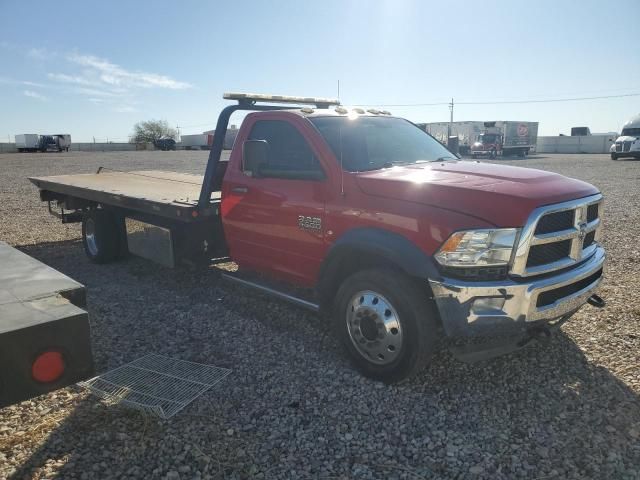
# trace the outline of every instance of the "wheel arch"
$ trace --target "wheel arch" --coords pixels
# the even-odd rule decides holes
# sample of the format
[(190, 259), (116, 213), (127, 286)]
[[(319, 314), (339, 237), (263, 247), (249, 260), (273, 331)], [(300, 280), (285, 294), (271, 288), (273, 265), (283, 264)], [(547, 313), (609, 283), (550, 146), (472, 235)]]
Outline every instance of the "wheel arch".
[(440, 274), (431, 256), (422, 251), (417, 245), (403, 235), (383, 229), (370, 227), (362, 227), (350, 230), (344, 234), (333, 244), (321, 266), (316, 287), (322, 311), (327, 311), (343, 280), (353, 273), (360, 270), (373, 267), (386, 267), (396, 269), (416, 279), (424, 280), (423, 284), (425, 289), (429, 289), (427, 279), (440, 279)]

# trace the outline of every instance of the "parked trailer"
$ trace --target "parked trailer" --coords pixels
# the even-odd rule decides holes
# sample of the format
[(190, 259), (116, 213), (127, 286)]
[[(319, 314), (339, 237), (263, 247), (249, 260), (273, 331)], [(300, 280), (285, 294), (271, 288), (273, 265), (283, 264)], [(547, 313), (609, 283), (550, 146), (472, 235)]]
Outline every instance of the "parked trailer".
[[(450, 344), (457, 356), (468, 359), (513, 350), (561, 325), (586, 303), (601, 307), (605, 304), (595, 293), (602, 279), (605, 252), (600, 243), (602, 196), (594, 186), (550, 172), (497, 164), (463, 161), (407, 120), (380, 111), (342, 108), (336, 100), (226, 93), (225, 97), (239, 102), (221, 111), (215, 132), (225, 132), (231, 115), (238, 110), (248, 111), (228, 160), (222, 158), (224, 135), (215, 135), (204, 176), (155, 171), (123, 173), (102, 169), (96, 174), (31, 178), (49, 208), (65, 222), (82, 222), (83, 244), (88, 258), (97, 264), (113, 261), (131, 252), (172, 265), (186, 261), (236, 261), (240, 271), (221, 273), (223, 277), (322, 314), (330, 321), (349, 358), (365, 375), (388, 382), (400, 381), (420, 370), (436, 350), (441, 333), (460, 341), (475, 337), (465, 348)], [(505, 342), (496, 349), (495, 335)], [(489, 346), (476, 337), (491, 339)]]
[(39, 134), (19, 134), (15, 136), (16, 149), (20, 152), (34, 152), (38, 151), (39, 147)]
[(420, 124), (424, 130), (435, 138), (444, 145), (448, 145), (448, 136), (457, 136), (459, 140), (459, 154), (466, 155), (470, 154), (471, 147), (477, 140), (479, 135), (483, 132), (484, 126), (484, 122), (476, 121), (463, 121), (461, 122), (437, 122)]
[(179, 146), (184, 149), (189, 150), (209, 150), (213, 142), (213, 134), (191, 134), (189, 135), (181, 135), (181, 140)]

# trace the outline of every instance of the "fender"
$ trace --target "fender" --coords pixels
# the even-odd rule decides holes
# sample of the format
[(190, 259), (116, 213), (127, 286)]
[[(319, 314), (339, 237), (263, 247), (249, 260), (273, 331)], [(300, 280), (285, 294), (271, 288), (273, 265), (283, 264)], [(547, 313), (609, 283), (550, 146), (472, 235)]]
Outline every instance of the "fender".
[(350, 230), (343, 234), (331, 247), (320, 268), (317, 290), (323, 302), (328, 301), (339, 287), (335, 279), (341, 280), (341, 274), (348, 259), (356, 254), (364, 254), (392, 264), (411, 276), (416, 278), (436, 280), (442, 278), (431, 256), (427, 254), (411, 241), (400, 234), (379, 228), (367, 227), (362, 227)]

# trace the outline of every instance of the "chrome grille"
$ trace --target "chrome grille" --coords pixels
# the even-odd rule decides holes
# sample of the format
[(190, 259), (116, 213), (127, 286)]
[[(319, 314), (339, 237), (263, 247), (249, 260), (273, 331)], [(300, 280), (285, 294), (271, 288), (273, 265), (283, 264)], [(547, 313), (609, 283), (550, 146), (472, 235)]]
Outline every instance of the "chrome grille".
[(584, 198), (538, 208), (533, 212), (522, 231), (510, 273), (515, 276), (531, 276), (550, 272), (572, 266), (591, 256), (596, 250), (600, 232), (602, 205), (602, 195), (599, 194)]

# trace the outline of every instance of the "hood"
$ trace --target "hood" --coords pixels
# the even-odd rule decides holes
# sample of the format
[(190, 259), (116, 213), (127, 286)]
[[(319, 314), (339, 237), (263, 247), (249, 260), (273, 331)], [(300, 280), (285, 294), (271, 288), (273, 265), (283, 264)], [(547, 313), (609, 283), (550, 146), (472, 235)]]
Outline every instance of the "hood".
[(521, 167), (465, 161), (454, 161), (441, 163), (429, 163), (397, 167), (356, 174), (358, 187), (366, 194), (438, 207), (477, 217), (501, 227), (518, 227), (523, 225), (534, 208), (579, 198), (598, 193), (595, 187), (587, 183), (550, 172)]
[(638, 140), (639, 137), (635, 136), (619, 136), (615, 141), (615, 143), (622, 142), (630, 141), (632, 142)]

